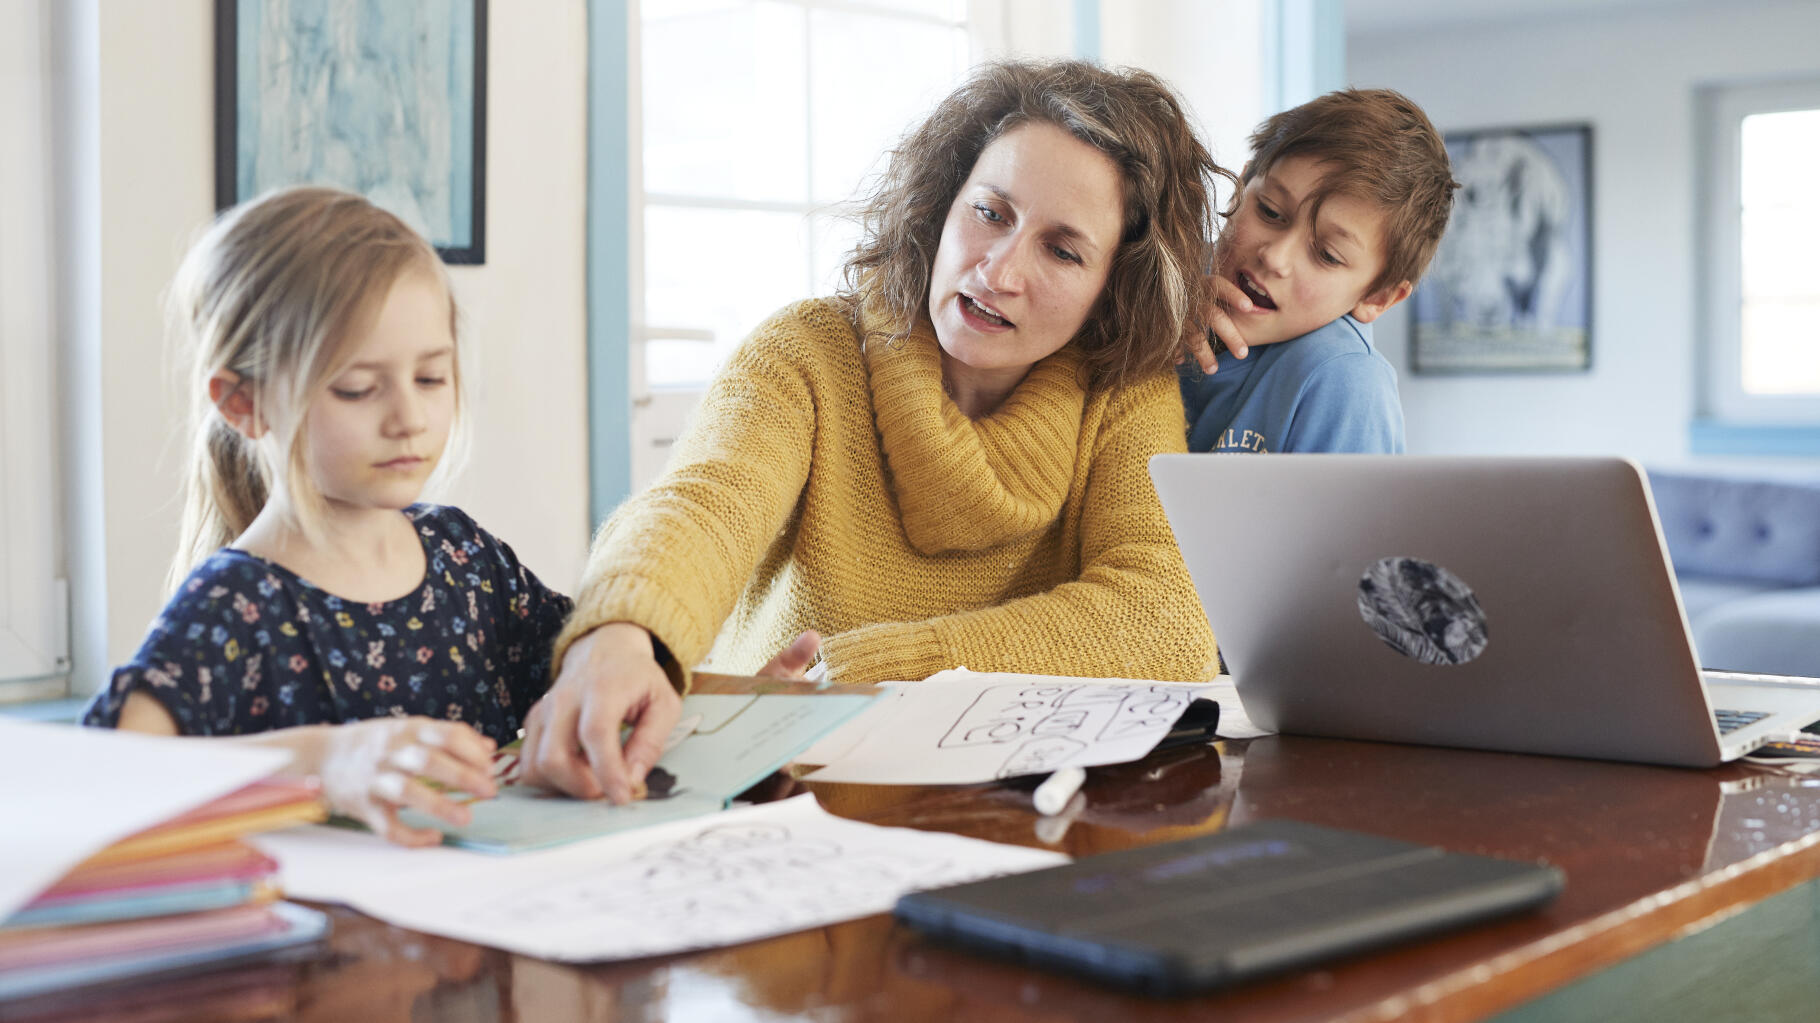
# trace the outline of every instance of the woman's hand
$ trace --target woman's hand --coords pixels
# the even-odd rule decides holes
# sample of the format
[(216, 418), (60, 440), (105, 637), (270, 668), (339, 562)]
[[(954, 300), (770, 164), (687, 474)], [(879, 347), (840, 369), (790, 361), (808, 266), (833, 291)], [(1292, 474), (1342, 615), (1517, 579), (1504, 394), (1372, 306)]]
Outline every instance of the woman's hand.
[[(584, 634), (568, 647), (558, 679), (527, 715), (521, 780), (588, 800), (606, 796), (618, 805), (630, 801), (659, 757), (680, 716), (680, 697), (657, 661), (649, 632), (631, 623), (609, 623)], [(807, 629), (759, 670), (760, 675), (801, 679), (819, 651), (820, 636)], [(619, 740), (623, 725), (633, 728), (622, 749)]]
[(813, 630), (804, 630), (788, 645), (755, 673), (760, 676), (794, 679), (804, 678), (807, 671), (815, 662), (820, 649), (821, 637)]
[(1236, 284), (1222, 276), (1212, 275), (1214, 298), (1202, 311), (1199, 321), (1191, 319), (1182, 338), (1183, 359), (1194, 359), (1206, 375), (1217, 372), (1217, 360), (1209, 333), (1216, 335), (1234, 357), (1242, 360), (1248, 356), (1248, 345), (1228, 311), (1234, 309), (1247, 313), (1253, 309), (1253, 303)]
[[(617, 804), (627, 803), (663, 750), (665, 742), (680, 717), (680, 696), (657, 660), (651, 635), (640, 626), (620, 621), (603, 625), (576, 639), (567, 650), (556, 682), (528, 713), (522, 754), (523, 780), (585, 799), (607, 797)], [(622, 724), (633, 728), (621, 749)]]
[(391, 842), (411, 847), (441, 843), (443, 834), (435, 828), (411, 828), (398, 820), (398, 811), (407, 806), (459, 828), (471, 822), (471, 810), (426, 783), (431, 782), (484, 799), (497, 795), (491, 768), (495, 743), (465, 724), (420, 717), (376, 719), (283, 732), (312, 732), (318, 742), (301, 744), (298, 767), (320, 778), (325, 798), (333, 812), (355, 818)]

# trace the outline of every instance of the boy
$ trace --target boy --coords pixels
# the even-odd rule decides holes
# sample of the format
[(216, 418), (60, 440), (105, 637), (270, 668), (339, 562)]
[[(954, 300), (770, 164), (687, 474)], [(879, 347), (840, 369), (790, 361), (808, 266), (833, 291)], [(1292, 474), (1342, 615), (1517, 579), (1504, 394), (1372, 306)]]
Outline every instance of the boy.
[(1391, 90), (1341, 90), (1271, 117), (1251, 137), (1253, 154), (1240, 179), (1241, 193), (1217, 244), (1214, 272), (1221, 297), (1206, 343), (1198, 344), (1179, 376), (1188, 419), (1188, 447), (1194, 451), (1401, 453), (1405, 443), (1394, 368), (1372, 347), (1370, 323), (1407, 297), (1435, 251), (1451, 212), (1454, 183), (1442, 139), (1418, 105)]

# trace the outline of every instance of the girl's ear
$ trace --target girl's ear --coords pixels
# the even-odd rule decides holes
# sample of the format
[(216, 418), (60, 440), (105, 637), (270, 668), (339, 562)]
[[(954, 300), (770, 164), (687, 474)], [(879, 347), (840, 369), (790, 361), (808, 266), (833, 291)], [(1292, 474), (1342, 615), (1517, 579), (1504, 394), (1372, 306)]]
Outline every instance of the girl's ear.
[(256, 440), (266, 432), (267, 427), (257, 410), (250, 384), (237, 374), (222, 368), (211, 374), (208, 383), (209, 398), (218, 414), (234, 429), (249, 440)]

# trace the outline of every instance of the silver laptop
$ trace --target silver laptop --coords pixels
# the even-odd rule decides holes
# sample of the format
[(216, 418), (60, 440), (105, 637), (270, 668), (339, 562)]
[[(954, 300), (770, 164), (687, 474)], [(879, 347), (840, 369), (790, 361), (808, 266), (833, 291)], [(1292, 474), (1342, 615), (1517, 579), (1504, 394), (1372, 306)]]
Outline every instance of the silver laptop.
[(1644, 473), (1636, 463), (1616, 458), (1538, 458), (1192, 454), (1155, 456), (1151, 476), (1246, 711), (1260, 727), (1294, 733), (1706, 767), (1744, 755), (1768, 740), (1791, 738), (1820, 717), (1820, 679), (1701, 672)]

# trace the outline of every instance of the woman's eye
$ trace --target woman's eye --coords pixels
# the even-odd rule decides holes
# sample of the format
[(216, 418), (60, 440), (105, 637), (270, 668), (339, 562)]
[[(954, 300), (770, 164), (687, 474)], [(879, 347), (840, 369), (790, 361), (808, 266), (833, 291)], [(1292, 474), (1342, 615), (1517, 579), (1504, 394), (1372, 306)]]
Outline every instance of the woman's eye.
[(1272, 207), (1266, 203), (1260, 200), (1256, 204), (1260, 215), (1266, 220), (1275, 221), (1280, 219), (1279, 213)]
[(1003, 217), (995, 210), (985, 204), (975, 204), (974, 208), (983, 219), (993, 223), (998, 223), (1003, 221)]
[(1058, 258), (1066, 262), (1077, 263), (1082, 263), (1081, 257), (1077, 254), (1067, 249), (1060, 246), (1051, 246), (1052, 253)]

